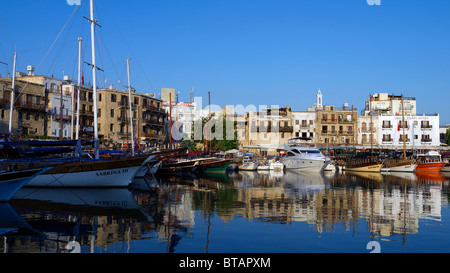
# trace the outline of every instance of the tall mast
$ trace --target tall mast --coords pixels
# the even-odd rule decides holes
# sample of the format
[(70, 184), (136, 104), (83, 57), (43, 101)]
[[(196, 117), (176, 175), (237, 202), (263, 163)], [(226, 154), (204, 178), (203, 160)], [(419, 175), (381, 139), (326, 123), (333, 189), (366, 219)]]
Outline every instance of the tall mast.
[(369, 102), (370, 123), (369, 127), (370, 125), (370, 130), (371, 136), (370, 134), (371, 148), (371, 155), (373, 155), (373, 128), (372, 111), (372, 105), (371, 107), (372, 101), (372, 96), (370, 93)]
[(80, 117), (79, 119), (80, 113), (80, 102), (81, 82), (81, 53), (82, 37), (78, 38), (79, 47), (78, 50), (79, 55), (78, 66), (78, 82), (77, 101), (77, 105), (76, 124), (76, 137), (74, 137), (78, 140), (79, 139), (79, 135)]
[[(209, 114), (210, 122), (212, 118), (211, 115), (211, 110), (210, 95), (210, 91), (208, 91), (208, 96), (209, 110)], [(209, 131), (210, 136), (209, 137), (209, 154), (211, 157), (211, 143), (212, 139), (211, 138), (212, 124), (211, 127)]]
[(128, 83), (129, 101), (129, 108), (130, 108), (129, 112), (130, 118), (131, 136), (132, 154), (134, 157), (134, 139), (133, 124), (132, 107), (131, 98), (132, 100), (131, 93), (130, 74), (129, 64), (130, 62), (130, 58), (128, 58), (127, 61), (127, 69)]
[(11, 98), (10, 105), (10, 109), (9, 128), (9, 133), (12, 133), (12, 126), (13, 112), (15, 96), (15, 86), (16, 68), (16, 62), (17, 54), (15, 51), (14, 56), (13, 72), (12, 85)]
[(172, 146), (172, 131), (171, 133), (172, 125), (172, 98), (171, 94), (173, 93), (169, 93), (169, 101), (170, 99), (169, 106), (169, 137), (170, 149), (174, 148)]
[(94, 129), (94, 135), (95, 155), (95, 159), (99, 159), (99, 150), (98, 127), (98, 115), (97, 110), (98, 112), (97, 103), (97, 97), (96, 76), (96, 72), (97, 66), (96, 68), (95, 47), (95, 26), (96, 22), (94, 19), (94, 9), (93, 0), (90, 0), (90, 10), (91, 32), (92, 61), (93, 91), (93, 95)]
[(404, 106), (403, 93), (402, 95), (402, 117), (403, 133), (403, 149), (404, 159), (406, 159), (406, 146), (405, 131), (405, 127), (404, 110)]

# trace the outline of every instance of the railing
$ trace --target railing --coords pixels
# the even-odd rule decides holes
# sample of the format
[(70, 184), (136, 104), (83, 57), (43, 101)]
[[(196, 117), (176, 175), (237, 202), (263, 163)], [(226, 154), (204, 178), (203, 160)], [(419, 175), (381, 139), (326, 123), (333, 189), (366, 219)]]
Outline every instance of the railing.
[(336, 135), (337, 133), (337, 131), (333, 130), (330, 131), (326, 130), (327, 131), (322, 131), (322, 135)]

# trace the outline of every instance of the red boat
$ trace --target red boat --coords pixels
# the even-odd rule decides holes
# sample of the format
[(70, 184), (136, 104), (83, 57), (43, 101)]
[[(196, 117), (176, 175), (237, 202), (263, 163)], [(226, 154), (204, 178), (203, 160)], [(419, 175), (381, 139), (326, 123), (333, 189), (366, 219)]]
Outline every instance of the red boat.
[(418, 157), (418, 164), (416, 168), (415, 172), (440, 172), (441, 168), (446, 165), (446, 162), (443, 162), (440, 153), (436, 151), (429, 151), (428, 153), (424, 154), (419, 154)]

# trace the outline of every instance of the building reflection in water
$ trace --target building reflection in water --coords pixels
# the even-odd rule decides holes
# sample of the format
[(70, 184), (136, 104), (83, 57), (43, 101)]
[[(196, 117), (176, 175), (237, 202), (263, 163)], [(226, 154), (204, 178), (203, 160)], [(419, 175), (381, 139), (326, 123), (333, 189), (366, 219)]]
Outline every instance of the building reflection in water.
[(172, 176), (134, 181), (135, 189), (42, 189), (22, 188), (4, 210), (18, 219), (13, 221), (2, 212), (0, 227), (4, 232), (0, 248), (2, 252), (33, 253), (64, 253), (69, 251), (64, 247), (72, 240), (81, 243), (82, 252), (134, 252), (132, 241), (151, 240), (164, 247), (160, 249), (144, 249), (149, 252), (176, 252), (178, 245), (185, 239), (194, 237), (193, 230), (198, 221), (207, 228), (203, 240), (204, 249), (207, 253), (210, 242), (211, 217), (218, 216), (222, 223), (232, 223), (236, 217), (245, 218), (249, 221), (288, 225), (298, 222), (305, 222), (318, 233), (328, 232), (338, 228), (355, 233), (355, 226), (367, 226), (366, 231), (374, 236), (380, 236), (387, 240), (394, 234), (406, 235), (419, 233), (419, 220), (441, 221), (441, 206), (447, 204), (447, 191), (449, 178), (442, 175), (419, 175), (404, 173), (381, 174), (349, 173), (302, 174), (288, 171), (283, 173), (263, 172), (245, 172), (199, 177), (184, 177)]

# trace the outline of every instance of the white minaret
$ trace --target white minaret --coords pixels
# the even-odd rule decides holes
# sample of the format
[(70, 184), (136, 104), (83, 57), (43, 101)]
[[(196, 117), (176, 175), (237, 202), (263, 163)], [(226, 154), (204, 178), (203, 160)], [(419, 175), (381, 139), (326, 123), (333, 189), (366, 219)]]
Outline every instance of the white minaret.
[(316, 106), (317, 108), (321, 108), (322, 106), (322, 95), (320, 89), (319, 90), (317, 95), (317, 99)]

